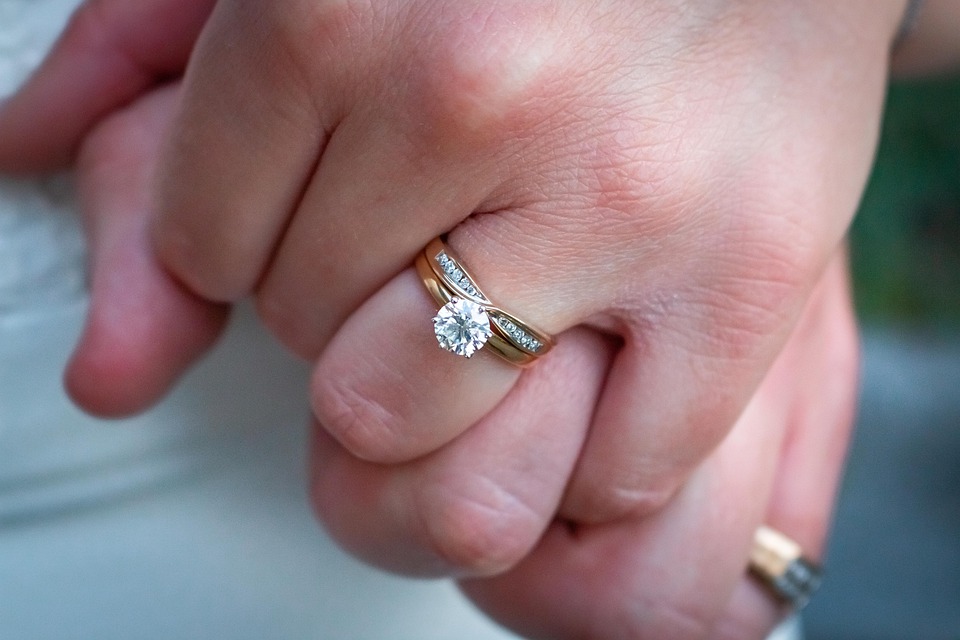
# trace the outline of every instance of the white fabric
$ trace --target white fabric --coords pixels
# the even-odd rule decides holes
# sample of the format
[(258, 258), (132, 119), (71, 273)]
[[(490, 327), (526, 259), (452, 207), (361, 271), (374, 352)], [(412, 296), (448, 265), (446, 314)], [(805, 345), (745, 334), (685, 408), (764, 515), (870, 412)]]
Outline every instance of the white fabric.
[[(59, 385), (63, 365), (82, 324), (85, 307), (83, 242), (66, 180), (20, 181), (0, 179), (0, 638), (22, 640), (315, 639), (493, 639), (511, 637), (475, 611), (449, 582), (410, 581), (382, 574), (347, 557), (315, 526), (305, 495), (306, 368), (285, 357), (244, 311), (215, 355), (194, 372), (168, 401), (139, 419), (105, 424), (82, 415), (68, 401)], [(74, 0), (0, 0), (0, 95), (11, 92), (39, 60), (74, 5)]]

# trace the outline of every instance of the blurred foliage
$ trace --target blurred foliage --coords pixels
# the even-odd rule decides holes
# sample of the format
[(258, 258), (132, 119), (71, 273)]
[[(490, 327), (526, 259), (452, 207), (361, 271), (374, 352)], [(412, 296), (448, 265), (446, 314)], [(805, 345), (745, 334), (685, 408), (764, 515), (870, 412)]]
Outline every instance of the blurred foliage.
[(878, 158), (859, 212), (851, 231), (852, 261), (858, 311), (863, 320), (922, 325), (953, 330), (960, 328), (960, 75), (952, 78), (903, 82), (894, 85), (889, 94)]

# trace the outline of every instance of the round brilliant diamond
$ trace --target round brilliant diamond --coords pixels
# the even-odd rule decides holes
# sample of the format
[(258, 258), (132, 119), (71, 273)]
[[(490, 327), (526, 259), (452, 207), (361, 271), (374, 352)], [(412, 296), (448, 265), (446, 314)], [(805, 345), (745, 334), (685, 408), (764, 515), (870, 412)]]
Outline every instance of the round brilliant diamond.
[(461, 356), (470, 357), (485, 344), (487, 340), (492, 334), (489, 316), (483, 307), (470, 301), (459, 298), (453, 298), (441, 308), (433, 320), (435, 334), (440, 345), (444, 349)]

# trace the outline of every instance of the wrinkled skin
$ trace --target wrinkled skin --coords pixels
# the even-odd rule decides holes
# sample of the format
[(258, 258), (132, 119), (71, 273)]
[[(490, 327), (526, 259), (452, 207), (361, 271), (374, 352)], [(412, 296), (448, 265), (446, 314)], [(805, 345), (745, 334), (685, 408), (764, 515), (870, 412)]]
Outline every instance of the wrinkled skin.
[[(315, 415), (313, 494), (319, 516), (344, 547), (376, 565), (404, 573), (461, 576), (467, 594), (499, 620), (533, 637), (616, 638), (761, 637), (778, 617), (772, 603), (743, 578), (744, 559), (754, 527), (765, 520), (819, 553), (849, 423), (855, 373), (855, 344), (839, 248), (871, 161), (886, 73), (886, 51), (903, 3), (725, 2), (436, 2), (219, 2), (208, 19), (209, 3), (157, 0), (131, 6), (103, 0), (86, 4), (38, 75), (0, 111), (0, 166), (19, 171), (47, 168), (76, 157), (94, 259), (91, 319), (66, 376), (73, 396), (92, 412), (114, 415), (139, 410), (156, 399), (220, 332), (229, 302), (253, 295), (265, 322), (290, 349), (317, 362), (311, 393)], [(556, 351), (522, 373), (485, 353), (467, 362), (437, 350), (429, 325), (435, 308), (408, 265), (427, 240), (444, 231), (494, 301), (560, 337)], [(181, 86), (163, 86), (190, 57)]]

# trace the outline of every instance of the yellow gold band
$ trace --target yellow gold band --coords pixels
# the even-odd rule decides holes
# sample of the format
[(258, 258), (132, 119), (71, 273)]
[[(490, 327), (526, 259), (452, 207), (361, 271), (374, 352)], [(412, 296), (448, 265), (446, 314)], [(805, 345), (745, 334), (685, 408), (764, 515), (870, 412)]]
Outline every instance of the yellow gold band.
[(803, 608), (820, 585), (822, 578), (821, 567), (804, 557), (800, 545), (782, 533), (770, 527), (762, 526), (756, 530), (749, 562), (750, 572), (755, 576), (781, 601), (797, 609)]

